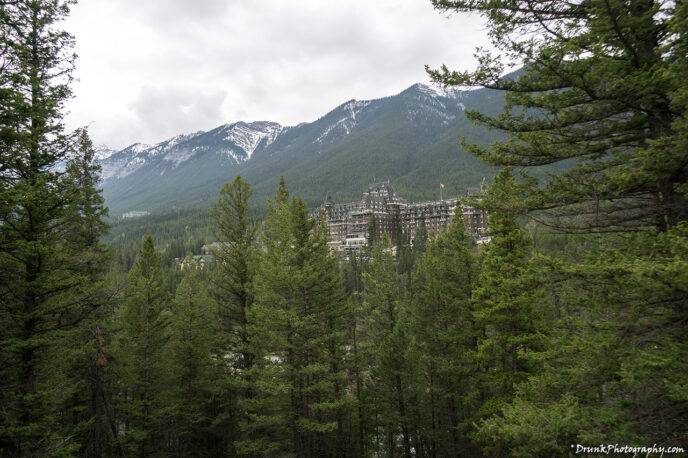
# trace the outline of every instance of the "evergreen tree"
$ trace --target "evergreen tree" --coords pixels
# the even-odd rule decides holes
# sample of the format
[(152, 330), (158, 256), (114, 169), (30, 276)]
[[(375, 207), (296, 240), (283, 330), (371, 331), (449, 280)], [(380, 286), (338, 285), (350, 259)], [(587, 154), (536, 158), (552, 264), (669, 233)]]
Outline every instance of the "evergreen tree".
[(418, 257), (418, 253), (412, 245), (408, 234), (404, 233), (398, 238), (396, 246), (396, 262), (397, 270), (404, 282), (404, 289), (408, 291), (411, 287), (412, 275), (416, 267)]
[[(470, 112), (471, 119), (508, 132), (509, 139), (486, 148), (470, 145), (470, 150), (495, 165), (549, 166), (553, 176), (543, 181), (525, 180), (529, 190), (517, 204), (533, 211), (529, 215), (554, 230), (583, 236), (560, 238), (556, 247), (540, 262), (546, 265), (550, 305), (556, 318), (547, 350), (539, 356), (543, 370), (518, 386), (515, 398), (496, 416), (482, 424), (482, 438), (516, 456), (566, 456), (568, 444), (599, 441), (667, 441), (686, 436), (685, 399), (676, 388), (687, 380), (669, 367), (684, 368), (679, 361), (684, 353), (686, 282), (683, 256), (670, 254), (683, 245), (688, 207), (686, 203), (688, 100), (684, 77), (688, 69), (688, 5), (684, 2), (619, 0), (582, 2), (433, 0), (433, 5), (445, 10), (480, 12), (486, 16), (492, 39), (502, 55), (525, 66), (519, 73), (503, 79), (501, 57), (481, 54), (476, 72), (453, 72), (446, 68), (430, 73), (442, 84), (480, 85), (507, 91), (507, 110), (495, 118)], [(498, 201), (490, 203), (494, 210), (509, 209)], [(664, 384), (648, 375), (662, 372)], [(666, 410), (638, 406), (672, 406)], [(670, 280), (664, 274), (669, 270), (675, 272)]]
[[(277, 354), (271, 354), (265, 338), (268, 326), (275, 330), (284, 319), (282, 311), (272, 319), (266, 309), (263, 316), (261, 307), (252, 308), (248, 317), (250, 348), (254, 358), (254, 365), (246, 376), (251, 379), (252, 396), (244, 403), (246, 414), (240, 426), (244, 439), (235, 443), (239, 455), (267, 455), (290, 449), (287, 413), (289, 409), (288, 383), (278, 379), (281, 371), (279, 365), (284, 359)], [(268, 283), (262, 268), (277, 267), (266, 260), (271, 255), (274, 260), (281, 260), (282, 270), (286, 269), (287, 258), (281, 258), (281, 254), (291, 246), (291, 240), (288, 206), (289, 194), (283, 177), (281, 176), (277, 191), (272, 201), (268, 201), (267, 215), (261, 236), (261, 254), (254, 279), (254, 291), (261, 278), (265, 281), (267, 293), (273, 287), (276, 292), (283, 291), (284, 285), (287, 281), (280, 270), (269, 271), (275, 275)]]
[(186, 272), (177, 289), (170, 324), (169, 350), (171, 354), (171, 391), (169, 401), (172, 427), (167, 432), (175, 456), (205, 456), (226, 454), (226, 449), (221, 439), (225, 432), (216, 430), (214, 414), (217, 409), (216, 399), (224, 394), (219, 391), (224, 385), (222, 381), (223, 376), (225, 348), (220, 347), (220, 323), (216, 307), (208, 294), (206, 277), (200, 268), (192, 268)]
[(168, 354), (166, 349), (170, 336), (170, 322), (169, 297), (164, 285), (163, 270), (159, 256), (155, 249), (153, 238), (149, 234), (143, 241), (136, 263), (130, 272), (127, 286), (122, 303), (117, 311), (115, 341), (113, 347), (113, 357), (116, 365), (119, 384), (118, 419), (123, 425), (120, 441), (127, 454), (146, 456), (160, 452), (166, 419), (169, 413), (166, 401), (169, 378)]
[(216, 266), (217, 276), (214, 283), (214, 294), (221, 306), (221, 311), (227, 331), (230, 335), (229, 351), (242, 359), (236, 363), (236, 368), (247, 370), (252, 366), (252, 356), (248, 348), (247, 323), (247, 312), (253, 301), (252, 284), (255, 259), (255, 247), (256, 225), (250, 214), (249, 200), (251, 195), (250, 186), (238, 176), (234, 181), (225, 185), (220, 192), (220, 198), (214, 209), (215, 234), (218, 242), (214, 253), (218, 261)]
[(353, 392), (351, 411), (350, 441), (349, 450), (356, 456), (367, 456), (372, 446), (373, 413), (370, 398), (370, 391), (366, 385), (369, 369), (371, 353), (370, 343), (366, 338), (366, 326), (369, 316), (363, 302), (363, 273), (367, 267), (366, 262), (368, 254), (366, 249), (359, 252), (351, 251), (342, 264), (345, 289), (348, 295), (349, 308), (348, 317), (348, 339), (350, 350), (347, 360), (347, 365), (349, 373), (349, 384)]
[(428, 233), (424, 215), (423, 216), (420, 223), (413, 240), (413, 247), (418, 256), (422, 255), (425, 251), (428, 240)]
[[(72, 185), (86, 185), (62, 181), (59, 167), (74, 150), (72, 139), (63, 132), (64, 103), (70, 98), (71, 73), (74, 61), (72, 37), (59, 27), (68, 14), (71, 1), (47, 0), (6, 2), (0, 4), (2, 67), (0, 71), (0, 230), (0, 325), (3, 330), (0, 345), (0, 377), (3, 381), (0, 390), (0, 448), (11, 456), (68, 454), (78, 448), (70, 423), (61, 418), (66, 399), (75, 389), (75, 381), (60, 364), (61, 347), (85, 317), (90, 307), (81, 291), (85, 264), (78, 261), (78, 257), (96, 245), (82, 246), (87, 240), (74, 237), (67, 231), (75, 226), (73, 207), (90, 204), (75, 200), (97, 196), (85, 187), (75, 191)], [(97, 237), (101, 234), (98, 205), (95, 200), (90, 228)]]
[(685, 382), (687, 348), (681, 335), (684, 331), (679, 303), (685, 299), (681, 292), (686, 280), (685, 227), (680, 225), (660, 235), (643, 233), (630, 237), (610, 236), (584, 240), (574, 237), (558, 249), (537, 259), (543, 267), (542, 276), (547, 279), (553, 319), (547, 320), (548, 330), (546, 350), (534, 355), (543, 367), (517, 387), (515, 395), (499, 416), (495, 416), (482, 424), (480, 434), (514, 456), (569, 456), (571, 443), (596, 443), (603, 441), (618, 443), (678, 443), (685, 434), (682, 424), (687, 400), (680, 388)]
[[(408, 354), (409, 340), (407, 331), (403, 323), (403, 283), (396, 269), (395, 259), (387, 239), (373, 247), (368, 269), (363, 275), (364, 289), (364, 305), (367, 316), (364, 341), (359, 345), (363, 354), (370, 352), (369, 386), (371, 402), (368, 412), (374, 413), (375, 443), (384, 444), (385, 453), (389, 456), (395, 456), (401, 452), (405, 456), (411, 456), (412, 439), (411, 434), (412, 417), (409, 402), (409, 387), (412, 361)], [(397, 437), (401, 437), (401, 443), (397, 443)]]
[[(469, 144), (470, 150), (492, 164), (514, 166), (556, 165), (554, 177), (533, 188), (528, 203), (549, 217), (549, 224), (570, 231), (617, 231), (653, 227), (664, 232), (688, 217), (688, 204), (680, 188), (688, 179), (688, 153), (686, 149), (685, 52), (687, 39), (685, 3), (653, 0), (595, 0), (583, 2), (562, 2), (519, 0), (431, 0), (437, 8), (447, 11), (476, 12), (486, 17), (490, 36), (498, 54), (480, 52), (478, 69), (473, 72), (456, 72), (445, 68), (430, 72), (435, 80), (446, 85), (477, 85), (506, 91), (507, 104), (504, 113), (494, 118), (473, 111), (467, 115), (475, 121), (510, 133), (507, 141), (496, 143), (487, 148)], [(518, 76), (505, 78), (501, 76), (506, 58), (524, 65)]]
[(375, 217), (371, 217), (368, 223), (367, 234), (367, 244), (372, 245), (380, 240), (380, 229), (378, 225), (377, 219)]
[(431, 242), (421, 260), (414, 278), (414, 287), (409, 319), (420, 375), (421, 404), (423, 408), (422, 430), (428, 456), (464, 456), (477, 454), (469, 439), (475, 406), (476, 367), (472, 355), (475, 351), (475, 327), (473, 322), (471, 298), (475, 266), (459, 209), (448, 231)]
[(219, 311), (226, 337), (226, 351), (231, 357), (228, 369), (226, 384), (228, 388), (227, 404), (223, 410), (220, 421), (227, 424), (230, 431), (229, 442), (239, 439), (238, 422), (246, 420), (237, 417), (240, 410), (239, 400), (252, 397), (251, 383), (249, 378), (254, 358), (249, 344), (248, 313), (253, 303), (253, 285), (256, 257), (255, 249), (256, 225), (250, 213), (249, 201), (251, 194), (250, 185), (238, 177), (233, 181), (225, 185), (220, 192), (220, 197), (213, 210), (217, 243), (214, 252), (216, 259), (212, 293), (219, 307)]
[(110, 288), (106, 278), (110, 250), (100, 241), (108, 228), (104, 221), (107, 211), (104, 206), (104, 200), (97, 186), (101, 167), (95, 162), (93, 146), (86, 130), (81, 130), (78, 134), (76, 155), (69, 160), (63, 180), (64, 189), (70, 189), (73, 193), (68, 210), (69, 217), (63, 240), (70, 244), (73, 253), (72, 270), (77, 286), (71, 294), (75, 305), (73, 321), (79, 321), (79, 326), (72, 332), (66, 334), (63, 343), (58, 351), (62, 354), (67, 353), (71, 363), (67, 373), (72, 390), (68, 408), (72, 411), (76, 430), (82, 449), (81, 453), (86, 456), (104, 456), (113, 444), (115, 426), (112, 409), (111, 390), (112, 375), (109, 369), (109, 351), (110, 337), (108, 322), (111, 311)]
[(344, 446), (341, 419), (344, 406), (343, 367), (342, 362), (345, 302), (336, 261), (328, 251), (326, 228), (309, 217), (306, 207), (299, 199), (288, 200), (288, 194), (282, 180), (276, 197), (270, 205), (262, 239), (263, 249), (255, 284), (256, 301), (250, 313), (253, 347), (257, 358), (254, 370), (254, 396), (249, 402), (248, 438), (239, 444), (241, 454), (266, 454), (293, 453), (299, 456), (339, 456)]
[(492, 212), (488, 218), (488, 233), (491, 238), (481, 255), (481, 269), (473, 295), (475, 324), (478, 332), (476, 357), (483, 374), (480, 384), (481, 406), (479, 414), (484, 418), (497, 414), (513, 395), (515, 386), (537, 370), (529, 353), (541, 349), (543, 343), (539, 327), (542, 323), (544, 299), (539, 288), (538, 278), (530, 267), (531, 254), (531, 241), (519, 224), (518, 217), (522, 209), (517, 200), (519, 195), (510, 169), (504, 169), (496, 176), (488, 195), (484, 197), (485, 206), (497, 200), (512, 211)]

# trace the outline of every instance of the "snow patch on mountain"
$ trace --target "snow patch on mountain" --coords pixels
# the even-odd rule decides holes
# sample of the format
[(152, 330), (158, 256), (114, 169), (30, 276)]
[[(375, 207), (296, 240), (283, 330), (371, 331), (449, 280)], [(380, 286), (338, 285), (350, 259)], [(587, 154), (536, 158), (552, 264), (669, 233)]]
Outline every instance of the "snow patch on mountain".
[(108, 158), (118, 151), (112, 149), (105, 145), (99, 145), (94, 148), (94, 158), (96, 161), (100, 161), (104, 160)]
[(229, 159), (238, 164), (244, 161), (245, 160), (243, 154), (237, 154), (237, 152), (230, 148), (226, 149), (224, 149), (217, 152), (218, 155), (225, 158)]
[(123, 150), (124, 151), (130, 152), (137, 155), (151, 148), (151, 145), (142, 143), (133, 143), (135, 144), (131, 145)]
[[(466, 107), (462, 101), (466, 96), (466, 91), (453, 88), (442, 88), (418, 83), (405, 90), (400, 94), (414, 101), (407, 113), (407, 118), (412, 121), (424, 120), (429, 121), (440, 122), (445, 125), (449, 124), (456, 119), (457, 108), (462, 111), (465, 111)], [(414, 102), (421, 102), (420, 107)]]
[(223, 125), (207, 132), (199, 132), (176, 137), (154, 147), (155, 151), (152, 155), (160, 155), (163, 161), (170, 163), (175, 167), (192, 158), (203, 153), (212, 152), (229, 159), (237, 164), (250, 159), (252, 155), (261, 145), (266, 146), (273, 142), (285, 128), (276, 123), (262, 121), (249, 123), (241, 122)]
[(314, 142), (315, 143), (322, 145), (327, 138), (332, 134), (349, 135), (350, 133), (357, 124), (357, 117), (363, 109), (365, 109), (373, 101), (362, 101), (352, 100), (347, 102), (336, 109), (335, 112), (341, 112), (342, 117), (324, 129)]
[(417, 99), (423, 102), (438, 106), (442, 109), (446, 109), (447, 107), (445, 103), (449, 98), (451, 100), (450, 105), (454, 104), (452, 102), (456, 101), (458, 106), (462, 111), (465, 110), (465, 104), (460, 101), (464, 98), (467, 91), (461, 89), (451, 88), (444, 88), (434, 85), (430, 86), (421, 83), (417, 83), (404, 91), (402, 93)]
[(417, 92), (433, 97), (447, 97), (446, 92), (441, 88), (437, 86), (431, 86), (420, 83), (412, 86)]
[(101, 179), (106, 180), (112, 178), (122, 178), (132, 173), (140, 168), (147, 162), (146, 153), (152, 146), (140, 143), (135, 143), (120, 151), (112, 154), (105, 159), (99, 160), (102, 169), (101, 174)]
[(197, 133), (179, 135), (158, 145), (154, 148), (156, 151), (155, 155), (165, 154), (161, 157), (165, 161), (174, 163), (174, 167), (187, 160), (192, 156), (198, 148), (190, 148), (184, 144), (206, 133), (202, 131), (195, 132)]
[(282, 132), (283, 127), (277, 123), (265, 122), (257, 122), (249, 123), (239, 122), (227, 126), (225, 140), (232, 143), (242, 149), (246, 154), (245, 160), (249, 160), (252, 155), (264, 139), (266, 146), (273, 142), (278, 135)]
[(181, 147), (173, 149), (166, 154), (163, 158), (164, 161), (173, 163), (173, 166), (176, 167), (180, 164), (186, 161), (192, 157), (197, 149), (196, 148), (192, 149)]
[(421, 109), (412, 108), (407, 111), (407, 118), (411, 121), (418, 121), (422, 119), (434, 122), (440, 121), (443, 125), (447, 125), (451, 122), (456, 119), (456, 116), (452, 115), (441, 109), (429, 106), (425, 106)]
[(169, 139), (157, 144), (149, 150), (149, 156), (158, 156), (164, 154), (167, 158), (169, 153), (173, 152), (177, 146), (186, 142), (204, 133), (202, 130), (197, 132), (188, 134), (182, 134)]

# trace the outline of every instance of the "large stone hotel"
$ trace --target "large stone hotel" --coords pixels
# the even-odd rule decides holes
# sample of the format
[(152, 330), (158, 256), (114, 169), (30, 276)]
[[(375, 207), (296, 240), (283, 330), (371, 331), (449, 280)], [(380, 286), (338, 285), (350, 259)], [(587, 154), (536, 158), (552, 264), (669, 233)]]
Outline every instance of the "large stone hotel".
[[(419, 228), (424, 223), (430, 237), (446, 230), (456, 214), (462, 214), (467, 233), (473, 237), (479, 245), (488, 241), (485, 230), (486, 216), (484, 211), (460, 204), (457, 198), (418, 203), (410, 203), (398, 196), (389, 182), (384, 182), (371, 185), (359, 201), (341, 204), (333, 202), (329, 194), (316, 213), (318, 217), (324, 213), (330, 232), (330, 246), (333, 251), (343, 253), (350, 250), (356, 250), (368, 245), (372, 235), (376, 234), (380, 236), (386, 235), (392, 240), (398, 240), (400, 236), (408, 237), (412, 243)], [(476, 191), (467, 191), (468, 196)]]

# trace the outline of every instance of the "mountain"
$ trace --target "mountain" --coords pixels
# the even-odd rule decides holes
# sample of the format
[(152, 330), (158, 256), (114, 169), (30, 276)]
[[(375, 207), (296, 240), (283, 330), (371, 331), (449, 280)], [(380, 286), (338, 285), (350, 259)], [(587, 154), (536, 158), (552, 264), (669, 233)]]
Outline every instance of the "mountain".
[(110, 148), (104, 145), (99, 145), (94, 148), (95, 154), (95, 159), (99, 161), (104, 161), (117, 152), (117, 151)]
[(499, 93), (485, 89), (465, 91), (445, 91), (417, 83), (395, 96), (365, 101), (349, 100), (315, 121), (294, 126), (284, 126), (271, 122), (240, 122), (220, 126), (210, 131), (181, 135), (154, 145), (134, 144), (118, 152), (104, 151), (101, 159), (104, 195), (114, 217), (128, 211), (148, 211), (209, 206), (215, 199), (220, 186), (240, 174), (253, 185), (256, 202), (260, 203), (275, 190), (279, 177), (284, 176), (290, 189), (311, 205), (319, 204), (328, 191), (339, 201), (356, 196), (371, 182), (390, 179), (403, 196), (410, 199), (434, 198), (440, 181), (447, 186), (447, 195), (458, 195), (467, 187), (477, 185), (492, 170), (458, 147), (458, 138), (465, 136), (474, 141), (485, 143), (493, 141), (497, 136), (470, 123), (465, 116), (465, 109), (476, 109), (492, 114), (500, 111), (504, 101)]

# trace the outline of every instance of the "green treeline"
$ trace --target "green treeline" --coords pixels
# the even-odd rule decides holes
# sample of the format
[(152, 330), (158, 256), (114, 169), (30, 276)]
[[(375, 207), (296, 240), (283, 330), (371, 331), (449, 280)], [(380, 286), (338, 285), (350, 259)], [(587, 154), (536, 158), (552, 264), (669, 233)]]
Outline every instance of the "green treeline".
[[(262, 219), (250, 208), (251, 186), (239, 177), (224, 186), (202, 231), (191, 212), (188, 234), (160, 243), (170, 227), (117, 234), (107, 246), (106, 208), (97, 186), (99, 171), (86, 129), (68, 133), (62, 123), (73, 64), (72, 37), (59, 28), (72, 2), (57, 0), (0, 1), (2, 65), (0, 75), (0, 457), (295, 456), (570, 457), (572, 444), (608, 444), (688, 446), (688, 90), (688, 3), (644, 0), (593, 0), (585, 2), (433, 1), (440, 10), (484, 12), (496, 49), (525, 64), (518, 78), (503, 78), (500, 56), (481, 54), (476, 72), (430, 71), (433, 78), (446, 85), (481, 85), (506, 90), (507, 109), (496, 118), (470, 112), (472, 120), (510, 134), (490, 147), (465, 146), (501, 170), (482, 196), (466, 202), (488, 210), (489, 243), (478, 246), (466, 235), (461, 216), (443, 234), (430, 238), (422, 227), (413, 244), (401, 233), (392, 241), (371, 229), (371, 246), (342, 259), (328, 250), (328, 229), (281, 180)], [(212, 236), (215, 261), (180, 268), (171, 259), (196, 252)], [(528, 175), (528, 166), (555, 165), (546, 180)]]
[[(290, 195), (283, 181), (269, 203), (265, 221), (254, 220), (248, 205), (250, 186), (239, 177), (224, 187), (214, 208), (215, 262), (202, 268), (167, 267), (150, 234), (144, 238), (129, 273), (116, 267), (85, 294), (101, 301), (94, 313), (49, 348), (59, 360), (43, 361), (37, 366), (49, 374), (37, 394), (43, 398), (42, 410), (30, 409), (46, 430), (3, 428), (3, 447), (13, 455), (118, 456), (567, 456), (571, 443), (593, 443), (612, 438), (620, 443), (682, 443), (680, 390), (685, 382), (685, 348), (667, 324), (670, 314), (640, 315), (640, 303), (678, 291), (636, 280), (650, 268), (685, 275), (688, 265), (686, 240), (680, 233), (640, 239), (621, 254), (615, 237), (593, 242), (583, 237), (564, 238), (522, 223), (522, 210), (489, 214), (490, 243), (478, 248), (465, 233), (462, 218), (456, 218), (445, 234), (393, 248), (387, 238), (342, 260), (329, 253), (327, 225), (311, 218), (301, 200)], [(519, 185), (508, 168), (503, 170), (483, 198), (485, 206), (497, 202), (518, 210)], [(664, 326), (650, 348), (640, 349), (631, 344), (658, 320)], [(637, 250), (653, 250), (657, 258), (643, 262)], [(667, 400), (653, 411), (647, 401)], [(71, 378), (73, 392), (59, 392)], [(635, 299), (632, 316), (626, 307), (628, 298)]]

